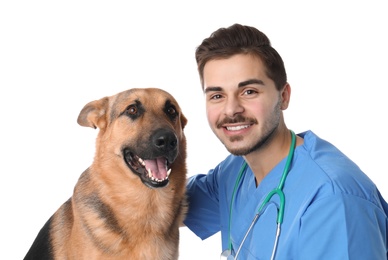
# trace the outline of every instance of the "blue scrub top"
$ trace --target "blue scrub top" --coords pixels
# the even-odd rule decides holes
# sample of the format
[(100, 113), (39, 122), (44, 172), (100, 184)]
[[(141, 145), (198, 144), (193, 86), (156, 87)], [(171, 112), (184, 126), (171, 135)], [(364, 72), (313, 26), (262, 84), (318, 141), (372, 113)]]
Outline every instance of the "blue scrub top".
[[(328, 259), (332, 260), (337, 259), (387, 259), (388, 221), (388, 205), (381, 196), (374, 183), (361, 171), (357, 165), (331, 144), (321, 139), (312, 132), (308, 131), (298, 135), (304, 138), (304, 144), (296, 147), (292, 164), (283, 188), (285, 196), (285, 212), (275, 259)], [(228, 248), (229, 238), (229, 214), (234, 186), (240, 169), (244, 162), (242, 157), (230, 155), (214, 169), (205, 174), (199, 174), (190, 178), (187, 185), (187, 191), (189, 202), (189, 209), (185, 222), (186, 226), (203, 240), (221, 230), (223, 251)], [(231, 239), (234, 251), (238, 249), (245, 234), (266, 195), (278, 186), (286, 161), (285, 157), (256, 187), (253, 173), (248, 166), (238, 186), (233, 204), (231, 226)], [(270, 259), (275, 238), (277, 209), (275, 205), (280, 203), (277, 195), (257, 221), (246, 240), (240, 253), (239, 259)]]

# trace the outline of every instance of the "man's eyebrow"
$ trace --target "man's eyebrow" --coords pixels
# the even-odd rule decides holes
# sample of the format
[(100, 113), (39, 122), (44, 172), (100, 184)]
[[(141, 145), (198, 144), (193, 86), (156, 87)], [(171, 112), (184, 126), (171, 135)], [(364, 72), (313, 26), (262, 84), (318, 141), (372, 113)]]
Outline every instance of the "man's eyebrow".
[[(263, 84), (265, 83), (261, 80), (257, 79), (251, 79), (241, 82), (238, 84), (238, 88), (253, 84), (265, 85)], [(204, 88), (204, 92), (205, 94), (209, 92), (218, 92), (223, 90), (223, 88), (218, 86), (209, 86), (208, 88), (207, 86), (205, 90)]]
[(264, 82), (262, 80), (256, 79), (250, 79), (239, 83), (238, 86), (239, 88), (242, 87), (252, 84), (255, 84), (264, 85)]
[(209, 92), (216, 92), (224, 90), (221, 88), (223, 87), (212, 86), (214, 87), (210, 86), (208, 88), (207, 86), (205, 90), (204, 88), (204, 92), (205, 94)]

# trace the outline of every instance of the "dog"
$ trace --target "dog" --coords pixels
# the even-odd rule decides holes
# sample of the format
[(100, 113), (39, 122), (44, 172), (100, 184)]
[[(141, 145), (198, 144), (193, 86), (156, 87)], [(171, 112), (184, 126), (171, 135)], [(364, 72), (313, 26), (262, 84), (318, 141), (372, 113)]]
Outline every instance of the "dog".
[(96, 149), (92, 165), (81, 174), (75, 186), (73, 194), (51, 217), (41, 229), (24, 259), (62, 259), (102, 259), (106, 260), (121, 259), (164, 259), (178, 259), (179, 251), (179, 228), (182, 224), (187, 208), (186, 193), (186, 139), (183, 131), (187, 121), (178, 104), (171, 94), (158, 88), (134, 88), (85, 104), (77, 119), (79, 125), (99, 129), (96, 141)]

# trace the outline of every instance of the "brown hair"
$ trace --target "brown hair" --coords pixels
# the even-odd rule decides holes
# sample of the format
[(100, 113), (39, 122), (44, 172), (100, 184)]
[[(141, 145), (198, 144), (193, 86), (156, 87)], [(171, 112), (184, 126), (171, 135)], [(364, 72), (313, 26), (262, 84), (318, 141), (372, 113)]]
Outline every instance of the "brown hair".
[(212, 33), (209, 37), (203, 40), (196, 50), (195, 55), (202, 87), (204, 86), (203, 77), (204, 66), (209, 60), (228, 58), (237, 54), (251, 54), (261, 59), (265, 66), (267, 76), (274, 81), (276, 87), (279, 91), (287, 82), (287, 77), (283, 61), (281, 57), (275, 49), (271, 45), (269, 38), (264, 33), (253, 27), (235, 24), (227, 28), (221, 28)]

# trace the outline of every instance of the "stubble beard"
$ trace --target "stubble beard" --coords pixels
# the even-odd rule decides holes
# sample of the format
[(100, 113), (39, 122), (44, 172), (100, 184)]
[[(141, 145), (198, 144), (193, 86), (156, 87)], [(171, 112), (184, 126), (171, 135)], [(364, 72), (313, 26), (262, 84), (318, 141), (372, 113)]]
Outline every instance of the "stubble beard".
[[(223, 143), (226, 149), (232, 154), (238, 156), (244, 156), (263, 148), (270, 142), (274, 135), (279, 125), (282, 111), (281, 110), (281, 99), (279, 96), (279, 100), (274, 110), (273, 115), (268, 121), (264, 123), (262, 131), (264, 132), (262, 134), (253, 145), (246, 145), (245, 147), (235, 148), (227, 145), (227, 142), (239, 142), (243, 140), (245, 136), (233, 136), (228, 139), (228, 141), (224, 141), (218, 136), (219, 140)], [(257, 125), (258, 124), (255, 119), (251, 119), (243, 118), (238, 122), (251, 122), (255, 121)], [(226, 121), (228, 120), (223, 120)]]

